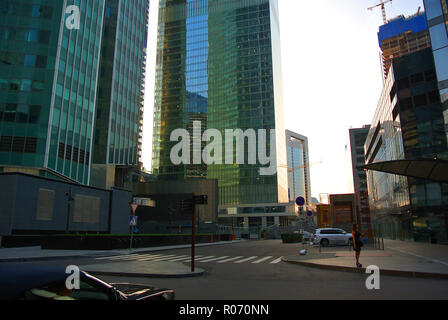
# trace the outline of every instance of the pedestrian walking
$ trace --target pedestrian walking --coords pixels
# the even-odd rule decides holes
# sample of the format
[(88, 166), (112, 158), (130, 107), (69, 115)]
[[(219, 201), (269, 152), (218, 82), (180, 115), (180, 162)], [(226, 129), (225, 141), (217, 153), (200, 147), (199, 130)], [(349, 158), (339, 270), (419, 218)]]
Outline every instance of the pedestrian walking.
[(356, 262), (356, 266), (359, 268), (363, 267), (362, 266), (362, 264), (360, 264), (359, 259), (361, 251), (362, 245), (363, 247), (363, 243), (361, 240), (362, 235), (358, 230), (358, 226), (355, 224), (354, 223), (352, 230), (353, 249), (355, 252)]

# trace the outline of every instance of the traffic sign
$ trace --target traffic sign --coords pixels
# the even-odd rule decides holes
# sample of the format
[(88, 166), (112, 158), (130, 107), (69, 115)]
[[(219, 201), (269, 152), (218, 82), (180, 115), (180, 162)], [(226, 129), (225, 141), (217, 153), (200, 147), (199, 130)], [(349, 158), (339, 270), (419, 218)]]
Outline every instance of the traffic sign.
[(299, 196), (296, 200), (296, 204), (299, 206), (303, 206), (305, 204), (305, 200), (304, 198), (300, 196), (300, 198)]
[(132, 213), (135, 214), (136, 210), (137, 209), (139, 205), (136, 203), (132, 203), (130, 204), (132, 211)]
[(132, 226), (136, 226), (138, 221), (138, 217), (136, 216), (130, 216), (130, 220), (129, 225)]
[(313, 215), (313, 213), (310, 209), (309, 211), (308, 209), (307, 214), (308, 217), (312, 217)]

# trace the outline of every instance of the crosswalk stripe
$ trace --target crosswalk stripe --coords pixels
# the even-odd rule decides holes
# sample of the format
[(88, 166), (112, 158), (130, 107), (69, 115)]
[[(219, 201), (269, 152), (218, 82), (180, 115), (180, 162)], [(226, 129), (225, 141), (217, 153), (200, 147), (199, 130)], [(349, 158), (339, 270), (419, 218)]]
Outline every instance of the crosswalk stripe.
[(243, 263), (257, 258), (259, 256), (254, 256), (247, 258), (237, 261), (233, 262), (236, 263)]
[(236, 256), (238, 257), (233, 257), (225, 260), (219, 261), (216, 262), (218, 263), (224, 263), (236, 260), (244, 257), (242, 256)]
[(168, 256), (163, 256), (159, 258), (154, 259), (151, 261), (164, 261), (168, 259), (171, 259), (176, 257), (176, 255), (166, 255)]
[(229, 258), (229, 256), (224, 256), (222, 257), (214, 258), (202, 261), (200, 262), (210, 262), (223, 259)]
[(117, 256), (111, 256), (96, 258), (96, 260), (109, 260), (126, 259), (128, 257), (132, 256), (130, 255), (119, 255)]
[(179, 255), (181, 256), (176, 256), (172, 258), (166, 260), (166, 261), (170, 261), (170, 262), (180, 259), (184, 259), (188, 256), (186, 255)]
[(258, 264), (267, 260), (271, 258), (272, 258), (272, 256), (269, 256), (265, 257), (256, 261), (252, 262), (254, 264)]
[[(185, 259), (179, 261), (181, 262), (191, 262), (191, 256)], [(199, 259), (197, 258), (201, 258), (204, 256), (200, 255), (199, 256), (195, 256), (195, 260)]]
[(152, 256), (150, 255), (146, 257), (142, 258), (139, 258), (138, 261), (148, 261), (163, 257), (165, 255), (160, 255), (161, 254), (157, 255), (152, 255)]
[[(179, 258), (175, 259), (169, 261), (173, 262), (177, 261), (181, 262), (185, 261), (189, 261), (191, 260), (191, 256), (188, 256), (186, 257)], [(197, 258), (203, 257), (201, 256), (195, 256), (195, 260)]]
[(216, 257), (214, 256), (205, 256), (207, 257), (198, 258), (200, 259), (195, 259), (195, 261), (199, 261), (208, 259)]
[(271, 264), (276, 264), (282, 261), (282, 257), (281, 257), (277, 259), (272, 261), (272, 262), (269, 263)]

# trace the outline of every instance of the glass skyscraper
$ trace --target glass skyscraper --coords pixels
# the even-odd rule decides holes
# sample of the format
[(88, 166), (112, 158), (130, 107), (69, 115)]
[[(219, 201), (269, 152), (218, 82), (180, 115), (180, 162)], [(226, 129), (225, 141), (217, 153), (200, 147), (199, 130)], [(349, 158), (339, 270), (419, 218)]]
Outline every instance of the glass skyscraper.
[(426, 16), (430, 33), (436, 69), (441, 100), (443, 105), (445, 126), (445, 130), (448, 138), (448, 0), (424, 0), (426, 12)]
[[(107, 161), (103, 158), (92, 155), (99, 153), (100, 147), (94, 145), (94, 136), (103, 141), (101, 134), (112, 132), (101, 122), (108, 111), (104, 106), (108, 88), (114, 88), (110, 99), (121, 106), (109, 113), (119, 122), (115, 127), (118, 137), (114, 149), (114, 163), (136, 163), (140, 100), (142, 64), (137, 62), (142, 60), (146, 43), (146, 15), (147, 1), (77, 0), (0, 0), (0, 172), (20, 171), (43, 176), (66, 179), (90, 185), (92, 160)], [(117, 62), (113, 65), (114, 78), (108, 79), (105, 70), (109, 71), (110, 55), (109, 49), (118, 54)], [(120, 7), (120, 14), (115, 16), (118, 22), (112, 22), (114, 8)], [(116, 33), (111, 30), (114, 23), (119, 26)], [(102, 98), (102, 104), (98, 105), (98, 95)], [(96, 124), (103, 127), (95, 131)], [(109, 127), (116, 123), (111, 120)], [(112, 49), (114, 43), (119, 45)]]
[(288, 164), (288, 189), (289, 201), (293, 202), (300, 196), (305, 199), (305, 206), (311, 205), (311, 191), (310, 178), (309, 161), (308, 138), (288, 130), (286, 132), (287, 162)]
[(95, 129), (93, 158), (92, 162), (93, 172), (92, 178), (95, 185), (101, 187), (109, 187), (120, 183), (119, 173), (120, 167), (131, 167), (140, 165), (142, 137), (142, 125), (147, 37), (149, 0), (105, 0), (105, 6), (103, 40), (102, 47)]
[[(285, 133), (283, 121), (283, 112), (278, 13), (277, 0), (160, 0), (156, 81), (153, 150), (153, 173), (160, 179), (210, 178), (219, 180), (219, 205), (231, 205), (288, 202), (287, 185)], [(186, 129), (192, 135), (194, 121), (201, 121), (201, 133), (208, 129), (217, 129), (224, 138), (226, 129), (257, 130), (261, 129), (276, 130), (277, 173), (271, 176), (260, 176), (261, 164), (215, 164), (211, 165), (189, 164), (175, 165), (171, 162), (170, 153), (176, 142), (170, 142), (170, 134), (177, 129)], [(247, 141), (245, 159), (248, 159)]]
[[(1, 57), (0, 70), (0, 136), (0, 164), (5, 172), (15, 167), (27, 167), (28, 172), (45, 176), (60, 175), (85, 184), (89, 182), (96, 95), (104, 8), (104, 0), (62, 1), (2, 0), (0, 4), (0, 53)], [(67, 27), (66, 20), (70, 17), (65, 8), (73, 4), (77, 4), (80, 10), (79, 29)]]

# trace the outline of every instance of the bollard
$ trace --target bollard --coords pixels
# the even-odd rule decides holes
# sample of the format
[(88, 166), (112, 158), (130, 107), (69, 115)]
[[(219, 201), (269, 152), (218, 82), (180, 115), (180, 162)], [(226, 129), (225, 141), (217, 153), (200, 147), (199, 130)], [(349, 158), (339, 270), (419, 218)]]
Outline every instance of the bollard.
[(382, 238), (382, 249), (384, 252), (384, 238)]
[(319, 241), (319, 253), (321, 253), (321, 243)]

